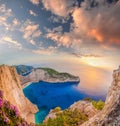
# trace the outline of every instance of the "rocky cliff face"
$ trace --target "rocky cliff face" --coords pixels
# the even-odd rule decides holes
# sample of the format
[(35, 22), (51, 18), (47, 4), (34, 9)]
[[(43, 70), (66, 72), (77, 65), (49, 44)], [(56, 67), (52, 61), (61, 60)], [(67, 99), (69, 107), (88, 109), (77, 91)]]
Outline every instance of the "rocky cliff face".
[[(51, 72), (51, 73), (46, 70), (45, 70), (41, 68), (35, 68), (37, 69), (33, 69), (31, 73), (29, 75), (25, 76), (21, 76), (20, 74), (19, 78), (20, 76), (20, 80), (22, 84), (26, 84), (34, 82), (38, 82), (42, 80), (42, 81), (53, 82), (61, 82), (76, 81), (74, 82), (79, 81), (79, 77), (74, 76), (66, 73), (63, 74), (62, 72), (62, 74), (57, 72), (58, 71), (54, 71), (52, 69), (48, 69), (53, 71)], [(52, 73), (53, 72), (55, 73)]]
[(113, 81), (111, 86), (108, 92), (106, 100), (105, 105), (102, 111), (100, 112), (88, 121), (81, 125), (82, 126), (120, 126), (120, 66), (119, 69), (115, 70), (114, 69), (113, 76)]
[[(89, 118), (93, 117), (95, 115), (100, 111), (98, 110), (93, 106), (91, 102), (87, 101), (79, 101), (77, 102), (76, 102), (69, 107), (68, 109), (72, 111), (74, 111), (76, 109), (79, 111), (77, 112), (83, 113)], [(65, 110), (61, 111), (63, 110), (57, 112), (55, 111), (54, 110), (54, 109), (49, 112), (49, 113), (46, 117), (44, 121), (46, 122), (49, 118), (53, 119), (56, 118), (56, 115), (61, 112), (61, 113)]]
[[(82, 124), (80, 123), (82, 122), (78, 122), (77, 126), (120, 126), (120, 66), (119, 69), (115, 70), (114, 69), (113, 76), (113, 81), (111, 87), (109, 89), (105, 103), (105, 104), (104, 108), (100, 111), (96, 110), (93, 106), (91, 102), (87, 101), (79, 101), (70, 106), (69, 110), (70, 108), (73, 112), (76, 109), (85, 114), (89, 119), (89, 120)], [(50, 118), (56, 118), (56, 114), (58, 113), (53, 110), (52, 109), (46, 118), (45, 121), (46, 121)], [(60, 111), (61, 113), (64, 111)]]
[(77, 101), (79, 102), (75, 102), (72, 106), (71, 104), (70, 108), (72, 111), (76, 109), (78, 109), (78, 111), (84, 113), (86, 115), (87, 115), (88, 118), (90, 118), (97, 114), (99, 111), (100, 110), (98, 110), (93, 106), (91, 102), (87, 101)]
[(5, 65), (1, 65), (3, 66), (0, 66), (0, 91), (1, 89), (4, 93), (4, 97), (7, 101), (8, 100), (18, 108), (22, 117), (24, 118), (29, 122), (34, 122), (34, 115), (38, 110), (36, 106), (34, 105), (29, 101), (25, 97), (22, 91), (22, 88), (20, 83), (19, 78), (16, 72), (16, 69), (14, 67), (10, 67)]

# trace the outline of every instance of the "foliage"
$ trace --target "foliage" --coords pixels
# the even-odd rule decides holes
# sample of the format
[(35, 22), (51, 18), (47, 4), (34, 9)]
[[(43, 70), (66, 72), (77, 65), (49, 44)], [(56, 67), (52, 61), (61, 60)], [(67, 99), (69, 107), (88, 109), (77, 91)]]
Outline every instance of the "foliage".
[(78, 126), (78, 123), (80, 123), (80, 124), (88, 120), (87, 116), (85, 114), (81, 113), (76, 109), (73, 111), (69, 109), (64, 110), (63, 112), (59, 113), (56, 114), (56, 118), (51, 119), (50, 117), (46, 122), (45, 121), (42, 125), (41, 123), (40, 126)]
[(48, 74), (52, 77), (58, 77), (59, 75), (59, 77), (72, 78), (76, 78), (76, 77), (68, 73), (60, 73), (53, 69), (49, 68), (39, 68), (42, 69), (48, 72)]
[(61, 110), (61, 108), (60, 107), (56, 107), (53, 111), (54, 112), (60, 112)]
[(105, 104), (102, 100), (98, 100), (100, 101), (92, 101), (93, 106), (97, 109), (100, 110), (102, 110)]
[(96, 109), (101, 110), (102, 110), (105, 104), (102, 100), (96, 101), (90, 98), (86, 98), (83, 100), (87, 101), (92, 102), (92, 104)]
[(3, 93), (0, 89), (0, 126), (30, 126), (24, 119), (20, 117), (20, 114), (16, 106), (15, 106), (11, 104), (10, 103), (10, 102), (3, 99)]
[(59, 71), (58, 73), (56, 70), (49, 68), (40, 68), (42, 69), (46, 71), (47, 71), (50, 76), (59, 75)]

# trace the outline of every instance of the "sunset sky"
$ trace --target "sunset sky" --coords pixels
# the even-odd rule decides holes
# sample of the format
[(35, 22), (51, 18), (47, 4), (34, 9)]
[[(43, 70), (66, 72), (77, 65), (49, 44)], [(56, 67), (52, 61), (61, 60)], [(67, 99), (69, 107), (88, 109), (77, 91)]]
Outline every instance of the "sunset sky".
[(79, 88), (89, 93), (106, 93), (111, 82), (112, 78), (112, 71), (117, 68), (120, 64), (120, 0), (0, 0), (0, 64), (4, 64), (13, 65), (24, 64), (45, 67), (51, 67), (56, 69), (56, 70), (68, 72), (80, 76), (81, 82)]

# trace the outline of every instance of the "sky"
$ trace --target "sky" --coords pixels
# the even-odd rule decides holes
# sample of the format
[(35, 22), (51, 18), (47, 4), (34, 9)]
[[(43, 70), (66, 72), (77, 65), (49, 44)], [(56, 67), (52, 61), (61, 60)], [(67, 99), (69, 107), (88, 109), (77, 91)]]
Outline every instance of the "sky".
[(0, 64), (17, 65), (21, 64), (37, 66), (46, 67), (51, 67), (59, 71), (68, 72), (75, 75), (79, 76), (81, 81), (78, 87), (84, 91), (89, 93), (96, 94), (105, 94), (110, 86), (112, 79), (112, 71), (117, 68), (120, 64), (120, 5), (120, 0), (18, 0), (0, 0)]

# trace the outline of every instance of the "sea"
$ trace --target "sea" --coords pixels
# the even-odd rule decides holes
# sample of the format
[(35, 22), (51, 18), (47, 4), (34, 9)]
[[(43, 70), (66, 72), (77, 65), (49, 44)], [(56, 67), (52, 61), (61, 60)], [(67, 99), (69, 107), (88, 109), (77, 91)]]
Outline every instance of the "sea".
[(61, 107), (62, 111), (63, 110), (67, 108), (75, 102), (76, 102), (85, 98), (91, 98), (95, 100), (104, 99), (102, 96), (96, 96), (90, 95), (86, 93), (83, 91), (78, 90), (78, 86), (79, 82), (58, 82), (54, 83), (41, 81), (40, 82), (34, 83), (32, 83), (24, 88), (23, 90), (24, 94), (33, 104), (37, 105), (37, 106), (39, 110), (35, 115), (35, 118), (36, 124), (42, 123), (46, 116), (49, 112), (50, 110), (55, 108), (56, 107)]

